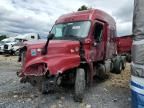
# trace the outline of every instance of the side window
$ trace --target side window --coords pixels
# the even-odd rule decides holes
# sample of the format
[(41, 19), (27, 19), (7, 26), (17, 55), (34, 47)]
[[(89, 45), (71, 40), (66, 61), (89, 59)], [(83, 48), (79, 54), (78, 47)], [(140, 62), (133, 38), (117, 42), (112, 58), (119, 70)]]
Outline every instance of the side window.
[(36, 37), (32, 36), (31, 35), (31, 39), (34, 39)]
[(62, 35), (62, 29), (60, 28), (56, 28), (56, 33), (54, 34), (58, 37), (61, 37)]
[(103, 24), (97, 22), (95, 25), (94, 32), (94, 39), (98, 42), (100, 42), (102, 40), (103, 28)]

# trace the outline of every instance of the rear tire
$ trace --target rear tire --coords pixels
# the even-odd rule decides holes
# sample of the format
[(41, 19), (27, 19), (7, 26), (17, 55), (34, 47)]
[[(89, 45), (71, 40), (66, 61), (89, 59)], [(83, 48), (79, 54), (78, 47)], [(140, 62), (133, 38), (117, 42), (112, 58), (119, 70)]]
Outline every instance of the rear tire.
[(122, 61), (122, 69), (124, 70), (126, 66), (126, 57), (124, 56), (121, 57)]
[(109, 75), (109, 73), (106, 73), (106, 69), (105, 65), (101, 64), (100, 65), (98, 69), (98, 71), (97, 75), (98, 73), (97, 77), (102, 80), (104, 80), (108, 79)]
[(113, 63), (113, 68), (112, 73), (119, 74), (121, 73), (123, 67), (121, 59), (117, 57), (115, 61)]
[(84, 69), (80, 68), (79, 67), (76, 71), (76, 75), (75, 84), (75, 91), (74, 100), (77, 102), (82, 102), (84, 96), (85, 86), (86, 86), (85, 73)]
[(131, 60), (131, 55), (129, 53), (126, 57), (127, 62), (131, 63), (132, 59)]

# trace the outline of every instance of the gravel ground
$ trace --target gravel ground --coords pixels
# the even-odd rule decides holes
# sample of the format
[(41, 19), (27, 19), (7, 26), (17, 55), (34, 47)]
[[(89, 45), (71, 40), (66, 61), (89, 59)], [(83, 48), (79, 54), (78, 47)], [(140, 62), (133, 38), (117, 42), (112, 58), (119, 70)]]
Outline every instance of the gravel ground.
[(2, 55), (0, 55), (0, 108), (130, 108), (130, 102), (131, 102), (129, 85), (130, 73), (130, 64), (127, 64), (127, 68), (123, 71), (121, 75), (119, 75), (111, 74), (109, 79), (107, 81), (103, 81), (95, 80), (95, 81), (92, 87), (86, 89), (84, 101), (81, 103), (77, 103), (73, 101), (73, 89), (70, 87), (60, 88), (57, 92), (48, 94), (49, 95), (43, 95), (39, 93), (37, 89), (28, 84), (20, 84), (19, 81), (18, 77), (16, 76), (16, 72), (19, 67), (20, 69), (20, 64), (17, 63), (17, 57), (15, 56), (5, 57)]

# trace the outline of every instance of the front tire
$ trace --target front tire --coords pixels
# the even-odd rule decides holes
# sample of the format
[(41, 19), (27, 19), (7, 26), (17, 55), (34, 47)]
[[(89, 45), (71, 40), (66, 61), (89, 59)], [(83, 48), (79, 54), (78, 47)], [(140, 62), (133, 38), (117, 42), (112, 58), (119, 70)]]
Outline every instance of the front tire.
[(19, 50), (16, 50), (14, 53), (15, 56), (18, 56), (19, 54)]
[(127, 62), (131, 63), (132, 59), (131, 55), (129, 53), (126, 57)]
[(100, 64), (98, 70), (97, 69), (98, 74), (97, 72), (98, 76), (98, 78), (102, 80), (105, 80), (109, 78), (109, 72), (106, 71), (106, 68), (104, 64)]
[(77, 102), (82, 102), (84, 95), (85, 88), (86, 84), (85, 75), (85, 70), (83, 68), (79, 68), (76, 70), (76, 74), (75, 85), (75, 93), (74, 100)]

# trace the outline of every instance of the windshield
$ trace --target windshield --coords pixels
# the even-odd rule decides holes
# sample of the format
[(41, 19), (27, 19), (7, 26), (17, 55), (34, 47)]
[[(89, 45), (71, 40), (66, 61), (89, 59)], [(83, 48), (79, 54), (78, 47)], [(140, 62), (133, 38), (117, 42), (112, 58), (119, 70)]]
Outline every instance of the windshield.
[(60, 39), (63, 38), (61, 39), (66, 38), (83, 38), (87, 37), (89, 31), (90, 25), (91, 24), (90, 21), (83, 21), (79, 22), (76, 22), (66, 23), (53, 25), (55, 26), (53, 27), (51, 33), (55, 34), (55, 35), (54, 39), (58, 39), (56, 38)]
[(0, 41), (0, 44), (3, 45), (6, 43), (10, 43), (12, 41)]
[(15, 39), (15, 42), (22, 42), (22, 39)]
[(10, 43), (12, 41), (5, 41), (5, 43)]

